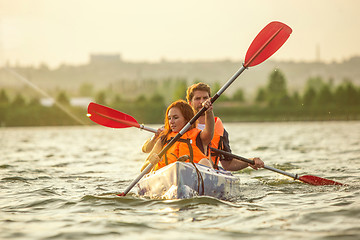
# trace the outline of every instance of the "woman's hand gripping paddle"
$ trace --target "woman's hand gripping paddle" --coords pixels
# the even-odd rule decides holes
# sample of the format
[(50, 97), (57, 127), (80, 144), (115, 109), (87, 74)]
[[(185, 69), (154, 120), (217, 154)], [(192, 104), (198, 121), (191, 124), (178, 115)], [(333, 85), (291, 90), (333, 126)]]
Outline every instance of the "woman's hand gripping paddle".
[[(290, 35), (292, 31), (290, 27), (280, 22), (271, 22), (258, 34), (251, 44), (246, 54), (245, 61), (243, 65), (225, 84), (216, 94), (212, 97), (211, 102), (215, 102), (218, 97), (227, 89), (246, 68), (251, 67), (257, 65), (261, 63), (267, 59), (272, 55), (283, 45)], [(202, 108), (181, 130), (161, 151), (158, 155), (160, 159), (183, 134), (187, 132), (191, 125), (195, 123), (198, 118), (206, 111), (206, 108)], [(137, 178), (133, 180), (123, 193), (119, 194), (119, 196), (125, 196), (145, 174), (149, 172), (153, 168), (154, 164), (149, 164), (140, 174)]]
[[(311, 175), (298, 176), (297, 174), (295, 175), (275, 168), (271, 167), (265, 165), (264, 168), (284, 175), (285, 175), (295, 179), (293, 180), (299, 180), (305, 183), (307, 183), (313, 185), (342, 185), (344, 184), (335, 181), (315, 176)], [(225, 151), (213, 148), (211, 148), (211, 150), (217, 153), (231, 157), (251, 164), (254, 165), (254, 161), (249, 159), (244, 158), (240, 156), (235, 155)]]
[(123, 128), (134, 127), (146, 130), (151, 132), (156, 133), (155, 129), (150, 128), (138, 123), (136, 119), (129, 115), (108, 107), (92, 102), (88, 105), (88, 112), (87, 116), (93, 121), (98, 124), (108, 127), (115, 128)]

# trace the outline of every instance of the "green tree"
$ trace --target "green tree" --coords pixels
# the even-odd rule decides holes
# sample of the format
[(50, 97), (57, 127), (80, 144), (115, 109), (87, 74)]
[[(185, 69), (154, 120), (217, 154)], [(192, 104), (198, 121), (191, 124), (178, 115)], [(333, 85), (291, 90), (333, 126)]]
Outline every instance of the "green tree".
[(280, 100), (287, 96), (287, 90), (286, 81), (285, 77), (281, 71), (277, 69), (275, 69), (270, 75), (269, 80), (266, 91), (267, 99), (270, 106), (276, 106), (280, 104)]
[(145, 95), (142, 94), (138, 96), (135, 101), (137, 103), (145, 103), (147, 99), (146, 99)]
[(277, 69), (270, 74), (269, 81), (267, 88), (267, 90), (269, 94), (280, 95), (284, 95), (286, 92), (286, 82), (285, 77), (281, 71)]
[(39, 98), (35, 97), (31, 99), (29, 103), (29, 106), (40, 106), (41, 105), (40, 100)]
[(93, 94), (93, 85), (89, 83), (84, 83), (80, 86), (79, 91), (80, 96), (92, 96)]
[[(219, 82), (215, 82), (211, 87), (211, 91), (212, 93), (216, 93), (220, 90), (222, 86)], [(219, 97), (217, 101), (220, 102), (225, 102), (230, 100), (230, 98), (224, 93), (226, 92), (222, 93), (220, 97)]]
[(19, 95), (18, 93), (12, 103), (12, 106), (15, 107), (24, 107), (26, 104), (25, 98), (19, 93)]
[(219, 91), (221, 87), (221, 84), (218, 82), (216, 82), (212, 84), (211, 89), (213, 93), (215, 93)]
[(65, 91), (60, 91), (57, 96), (56, 99), (57, 102), (63, 105), (70, 105), (70, 100)]
[(288, 107), (295, 105), (294, 104), (293, 100), (288, 94), (284, 94), (286, 95), (283, 95), (278, 99), (277, 106)]
[(100, 91), (100, 93), (99, 91), (95, 98), (95, 102), (99, 104), (106, 105), (106, 93), (104, 91)]
[(338, 85), (335, 90), (334, 97), (334, 98), (336, 105), (340, 106), (344, 104), (345, 104), (346, 94), (345, 89), (343, 85)]
[(113, 100), (112, 105), (116, 106), (122, 103), (123, 101), (123, 100), (119, 94), (116, 94)]
[(332, 77), (328, 79), (328, 85), (331, 91), (332, 90), (334, 89), (334, 80)]
[(256, 103), (262, 103), (266, 101), (266, 90), (263, 88), (259, 88), (257, 91), (257, 92), (255, 100)]
[(0, 105), (3, 104), (5, 105), (10, 103), (10, 101), (6, 91), (3, 89), (0, 91)]
[(302, 101), (303, 99), (303, 103), (305, 107), (309, 107), (313, 106), (314, 103), (316, 98), (317, 94), (313, 87), (308, 87), (305, 92)]
[(156, 93), (150, 97), (150, 101), (151, 103), (162, 104), (164, 103), (164, 98), (161, 94), (157, 93)]
[(175, 88), (173, 95), (173, 100), (175, 101), (179, 99), (187, 100), (186, 99), (187, 81), (184, 79), (179, 79), (176, 81)]
[(244, 92), (242, 89), (237, 89), (233, 95), (233, 98), (231, 98), (235, 101), (239, 102), (243, 102), (245, 101)]
[(301, 102), (300, 96), (298, 92), (296, 90), (293, 94), (292, 98), (292, 102), (294, 106), (300, 106)]
[(322, 78), (319, 76), (315, 77), (310, 77), (307, 81), (305, 87), (305, 89), (307, 89), (311, 88), (315, 90), (317, 94), (319, 91), (320, 93), (320, 91), (323, 87), (324, 86), (324, 82)]
[(344, 106), (355, 106), (360, 104), (360, 99), (359, 92), (352, 83), (351, 81), (347, 80), (342, 84), (340, 85), (336, 88), (335, 94), (335, 98), (337, 105)]
[(334, 100), (334, 97), (330, 89), (330, 86), (328, 84), (324, 84), (320, 90), (317, 96), (316, 100), (316, 104), (320, 106), (324, 106), (332, 104)]

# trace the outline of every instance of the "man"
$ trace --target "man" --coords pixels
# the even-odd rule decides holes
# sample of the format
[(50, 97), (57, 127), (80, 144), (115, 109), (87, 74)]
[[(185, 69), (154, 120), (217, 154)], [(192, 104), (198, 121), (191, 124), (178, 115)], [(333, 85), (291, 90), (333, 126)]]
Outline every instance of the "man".
[[(188, 103), (193, 107), (196, 112), (200, 111), (203, 106), (202, 104), (211, 97), (211, 91), (210, 87), (206, 84), (202, 83), (194, 84), (187, 89), (187, 94), (186, 98)], [(235, 159), (214, 154), (212, 154), (211, 158), (215, 169), (220, 161), (224, 169), (230, 171), (237, 171), (250, 166), (255, 169), (264, 167), (264, 164), (262, 160), (258, 158), (253, 158), (255, 164), (251, 165), (245, 162)], [(210, 147), (221, 149), (225, 151), (231, 152), (228, 135), (227, 131), (224, 128), (220, 118), (216, 117), (215, 120), (215, 128), (214, 137), (211, 143)], [(147, 140), (143, 146), (142, 149), (143, 152), (147, 153), (151, 151), (158, 137), (162, 130), (162, 128), (159, 128), (152, 138)], [(203, 115), (198, 118), (197, 128), (202, 129), (205, 127), (205, 115)]]
[[(187, 95), (186, 97), (188, 102), (194, 109), (197, 112), (201, 110), (203, 102), (210, 98), (211, 94), (211, 88), (206, 84), (202, 83), (194, 84), (187, 89)], [(225, 170), (232, 171), (237, 171), (250, 166), (255, 169), (264, 167), (264, 164), (262, 160), (258, 158), (253, 158), (255, 165), (250, 165), (247, 163), (240, 160), (222, 156), (214, 155), (216, 156), (212, 156), (213, 164), (217, 165), (219, 161)], [(215, 117), (215, 131), (213, 140), (211, 143), (211, 147), (221, 149), (225, 151), (231, 152), (228, 135), (227, 131), (224, 128), (220, 119), (221, 118)], [(205, 123), (205, 119), (204, 115), (199, 117), (197, 126), (200, 130), (204, 127)]]

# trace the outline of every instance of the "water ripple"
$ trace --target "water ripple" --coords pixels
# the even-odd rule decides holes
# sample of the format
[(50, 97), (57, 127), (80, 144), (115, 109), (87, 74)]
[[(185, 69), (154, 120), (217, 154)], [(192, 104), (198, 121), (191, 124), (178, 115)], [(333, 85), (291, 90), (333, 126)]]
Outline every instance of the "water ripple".
[(139, 173), (139, 167), (146, 155), (140, 153), (140, 146), (149, 137), (149, 133), (132, 128), (117, 130), (98, 127), (86, 128), (73, 127), (25, 128), (0, 129), (7, 137), (3, 150), (3, 156), (0, 160), (0, 207), (1, 211), (0, 228), (0, 239), (154, 239), (238, 239), (242, 237), (252, 239), (356, 239), (360, 234), (359, 222), (360, 216), (359, 134), (353, 129), (360, 129), (360, 122), (312, 123), (252, 123), (227, 124), (226, 128), (230, 135), (231, 145), (233, 153), (249, 157), (260, 156), (267, 165), (296, 174), (311, 174), (348, 184), (344, 186), (313, 186), (264, 169), (257, 171), (249, 168), (233, 174), (241, 179), (240, 195), (228, 201), (202, 196), (186, 199), (173, 200), (151, 199), (139, 197), (133, 189), (126, 197), (117, 197), (117, 193), (126, 188)]

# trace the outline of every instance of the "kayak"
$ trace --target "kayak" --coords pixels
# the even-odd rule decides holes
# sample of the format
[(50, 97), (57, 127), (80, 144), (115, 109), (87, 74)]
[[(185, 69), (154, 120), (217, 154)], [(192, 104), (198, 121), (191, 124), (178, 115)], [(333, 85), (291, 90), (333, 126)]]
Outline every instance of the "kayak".
[(204, 165), (178, 161), (168, 165), (156, 171), (147, 174), (137, 183), (138, 195), (151, 198), (164, 199), (179, 199), (190, 198), (198, 196), (209, 196), (225, 200), (231, 199), (239, 195), (240, 187), (240, 182), (239, 178), (232, 175), (230, 171), (212, 169)]

